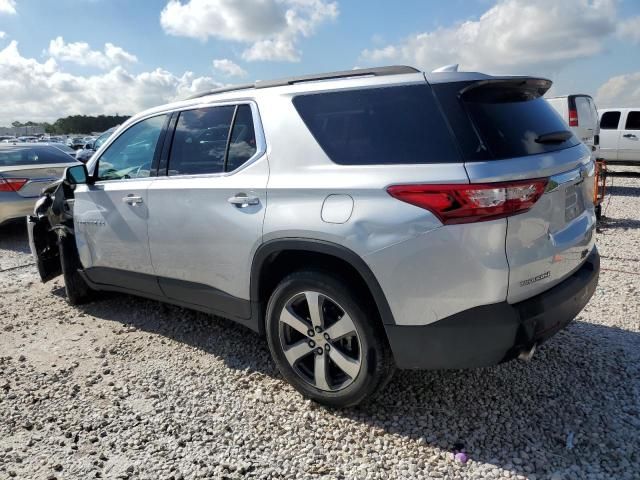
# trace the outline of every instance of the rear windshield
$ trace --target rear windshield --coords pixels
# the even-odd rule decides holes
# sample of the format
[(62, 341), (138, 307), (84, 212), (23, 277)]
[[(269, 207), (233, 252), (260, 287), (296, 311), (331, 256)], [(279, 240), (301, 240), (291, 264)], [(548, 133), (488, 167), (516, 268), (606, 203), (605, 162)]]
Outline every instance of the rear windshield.
[[(522, 81), (517, 82), (489, 84), (474, 88), (471, 82), (459, 82), (434, 86), (434, 90), (446, 113), (467, 160), (486, 160), (510, 158), (557, 151), (578, 145), (579, 141), (569, 130), (564, 121), (542, 96), (545, 91), (521, 85)], [(548, 133), (567, 132), (565, 140), (559, 140), (555, 135), (550, 142)]]
[(346, 165), (397, 164), (416, 164), (460, 162), (460, 156), (445, 121), (439, 111), (429, 85), (414, 85), (364, 89), (302, 95), (296, 96), (292, 102), (308, 128), (330, 159), (336, 163)]
[(36, 148), (28, 146), (12, 146), (4, 148), (0, 148), (0, 166), (25, 166), (45, 164), (70, 163), (74, 161), (70, 156), (54, 147), (38, 147)]

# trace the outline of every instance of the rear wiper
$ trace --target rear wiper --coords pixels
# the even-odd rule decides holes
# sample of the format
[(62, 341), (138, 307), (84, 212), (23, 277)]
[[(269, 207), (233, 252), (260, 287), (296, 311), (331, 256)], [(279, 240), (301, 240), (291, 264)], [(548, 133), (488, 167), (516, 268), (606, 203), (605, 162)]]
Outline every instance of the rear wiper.
[(569, 131), (555, 131), (557, 132), (552, 132), (540, 135), (535, 140), (536, 142), (541, 144), (556, 143), (561, 143), (569, 139), (573, 134)]

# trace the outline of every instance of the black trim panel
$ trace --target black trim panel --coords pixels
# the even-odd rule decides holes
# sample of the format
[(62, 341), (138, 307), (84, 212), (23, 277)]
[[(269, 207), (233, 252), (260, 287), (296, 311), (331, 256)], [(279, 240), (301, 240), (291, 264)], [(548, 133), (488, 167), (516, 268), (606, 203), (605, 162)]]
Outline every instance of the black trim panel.
[(163, 293), (158, 284), (157, 276), (147, 274), (105, 267), (93, 267), (84, 270), (85, 275), (92, 283), (103, 286), (117, 286), (125, 289), (133, 293), (138, 292), (162, 296)]
[(186, 308), (196, 310), (230, 319), (246, 326), (257, 332), (258, 324), (251, 316), (252, 309), (250, 300), (238, 298), (206, 285), (174, 279), (104, 267), (93, 267), (78, 272), (91, 288), (96, 290), (111, 291), (133, 295), (173, 304)]
[(558, 285), (536, 296), (516, 304), (500, 303), (472, 308), (428, 325), (418, 326), (385, 325), (386, 331), (398, 368), (415, 369), (454, 369), (484, 367), (493, 365), (516, 358), (521, 352), (529, 350), (533, 345), (542, 343), (568, 325), (584, 307), (595, 292), (599, 276), (600, 262), (598, 251), (594, 251), (579, 270)]
[(273, 254), (289, 250), (314, 252), (333, 256), (346, 262), (356, 269), (367, 285), (373, 297), (384, 324), (395, 324), (391, 310), (384, 294), (376, 278), (368, 266), (361, 257), (351, 250), (341, 245), (325, 241), (301, 238), (282, 238), (268, 241), (262, 244), (255, 253), (251, 273), (251, 298), (254, 316), (261, 322), (260, 313), (260, 299), (259, 295), (260, 289), (259, 280), (265, 261)]
[(250, 301), (235, 297), (217, 289), (203, 284), (168, 278), (159, 277), (158, 281), (161, 289), (167, 298), (195, 305), (199, 305), (208, 309), (222, 312), (247, 320), (251, 317)]

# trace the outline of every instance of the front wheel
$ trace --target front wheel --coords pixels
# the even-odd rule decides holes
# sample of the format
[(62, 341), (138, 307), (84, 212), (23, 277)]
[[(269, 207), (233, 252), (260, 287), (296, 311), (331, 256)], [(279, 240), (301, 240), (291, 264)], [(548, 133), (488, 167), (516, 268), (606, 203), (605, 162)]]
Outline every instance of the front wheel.
[(282, 280), (273, 293), (268, 303), (266, 319), (266, 331), (270, 351), (282, 375), (303, 395), (325, 405), (340, 408), (356, 405), (380, 390), (393, 375), (394, 365), (386, 338), (377, 318), (362, 302), (355, 290), (330, 274), (312, 270), (293, 273)]
[(85, 303), (91, 300), (95, 291), (89, 287), (89, 286), (80, 275), (78, 271), (81, 265), (73, 237), (64, 236), (59, 241), (60, 259), (65, 286), (67, 301), (70, 305), (77, 305)]

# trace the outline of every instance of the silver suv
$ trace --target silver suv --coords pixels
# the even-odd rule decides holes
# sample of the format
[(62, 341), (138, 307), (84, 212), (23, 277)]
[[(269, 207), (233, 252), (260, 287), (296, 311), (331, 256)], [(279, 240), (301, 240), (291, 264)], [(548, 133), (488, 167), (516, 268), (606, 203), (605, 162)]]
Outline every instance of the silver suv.
[(183, 101), (148, 110), (130, 119), (97, 151), (88, 164), (67, 169), (65, 180), (48, 188), (29, 221), (31, 247), (44, 281), (63, 272), (70, 303), (85, 302), (97, 290), (129, 293), (231, 318), (266, 336), (271, 353), (283, 376), (305, 396), (330, 406), (355, 405), (383, 387), (395, 368), (445, 369), (487, 366), (532, 354), (536, 346), (567, 325), (595, 293), (600, 261), (594, 242), (593, 170), (589, 152), (542, 97), (552, 83), (546, 79), (449, 72), (426, 74), (409, 67), (386, 67), (260, 82), (208, 92)]

